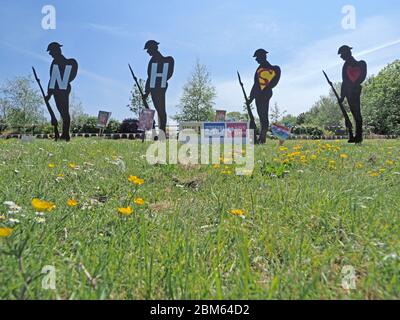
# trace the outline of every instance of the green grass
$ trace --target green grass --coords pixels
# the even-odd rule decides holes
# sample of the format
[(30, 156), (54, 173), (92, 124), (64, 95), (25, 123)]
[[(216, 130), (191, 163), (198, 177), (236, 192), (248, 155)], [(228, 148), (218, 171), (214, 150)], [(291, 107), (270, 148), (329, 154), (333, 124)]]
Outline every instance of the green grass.
[[(360, 147), (340, 142), (288, 142), (289, 151), (282, 150), (272, 140), (265, 146), (257, 146), (255, 152), (256, 167), (252, 176), (238, 176), (221, 173), (229, 169), (210, 166), (148, 165), (144, 156), (148, 145), (139, 142), (90, 139), (75, 139), (70, 144), (39, 141), (28, 143), (0, 139), (0, 227), (13, 227), (12, 236), (0, 238), (0, 299), (306, 299), (400, 299), (400, 210), (400, 141), (367, 141)], [(46, 223), (38, 223), (31, 201), (34, 197), (53, 202), (58, 207), (45, 215)], [(56, 267), (56, 290), (42, 290), (42, 268), (47, 265)], [(342, 267), (352, 265), (357, 274), (356, 289), (347, 291), (342, 288)], [(117, 209), (126, 205), (131, 193), (146, 200), (145, 206), (133, 205), (134, 213), (128, 217), (119, 216)], [(23, 209), (18, 213), (10, 215), (4, 201), (13, 201)], [(135, 175), (146, 180), (142, 186), (135, 186), (127, 180), (129, 175)], [(296, 145), (302, 145), (301, 154), (294, 154), (288, 163), (282, 162)], [(245, 218), (229, 214), (230, 209), (243, 209), (246, 213)], [(73, 208), (66, 206), (67, 199), (76, 199), (79, 205)], [(114, 163), (119, 156), (127, 168)], [(19, 219), (19, 224), (11, 224), (10, 218)], [(69, 163), (75, 163), (80, 168), (70, 169)], [(347, 154), (349, 158), (341, 159), (340, 154)], [(49, 163), (55, 164), (55, 168), (48, 168)]]

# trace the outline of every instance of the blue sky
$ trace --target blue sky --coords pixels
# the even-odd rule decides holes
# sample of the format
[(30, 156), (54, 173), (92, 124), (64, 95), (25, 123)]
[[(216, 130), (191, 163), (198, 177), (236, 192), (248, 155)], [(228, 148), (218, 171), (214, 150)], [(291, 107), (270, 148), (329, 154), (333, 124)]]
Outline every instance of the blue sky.
[[(86, 112), (95, 115), (100, 109), (112, 111), (115, 118), (120, 119), (131, 116), (127, 108), (132, 80), (126, 63), (131, 63), (138, 76), (144, 77), (149, 57), (142, 47), (147, 40), (154, 39), (160, 42), (160, 51), (165, 55), (172, 55), (176, 61), (175, 75), (170, 83), (167, 99), (168, 115), (174, 115), (184, 85), (190, 74), (196, 59), (207, 66), (217, 90), (216, 108), (237, 111), (241, 110), (243, 98), (236, 77), (236, 70), (241, 70), (248, 92), (251, 87), (256, 64), (252, 56), (256, 49), (265, 47), (269, 52), (270, 63), (280, 65), (282, 69), (282, 78), (271, 100), (290, 113), (298, 114), (309, 109), (319, 96), (326, 93), (328, 89), (321, 72), (324, 67), (334, 81), (340, 80), (341, 61), (337, 55), (337, 48), (344, 43), (354, 46), (356, 56), (368, 61), (370, 74), (376, 73), (387, 64), (400, 57), (400, 4), (398, 0), (367, 1), (359, 0), (247, 1), (176, 0), (162, 1), (109, 0), (29, 1), (0, 0), (0, 82), (18, 75), (28, 75), (33, 64), (43, 80), (47, 81), (51, 57), (46, 54), (47, 43), (57, 40), (64, 45), (63, 52), (67, 58), (73, 57), (79, 61), (80, 72), (73, 84), (74, 95), (82, 101)], [(43, 30), (41, 26), (43, 15), (41, 11), (44, 5), (55, 5), (57, 16), (57, 30)], [(355, 30), (343, 30), (341, 22), (344, 16), (341, 9), (345, 5), (352, 5), (356, 8), (357, 25)]]

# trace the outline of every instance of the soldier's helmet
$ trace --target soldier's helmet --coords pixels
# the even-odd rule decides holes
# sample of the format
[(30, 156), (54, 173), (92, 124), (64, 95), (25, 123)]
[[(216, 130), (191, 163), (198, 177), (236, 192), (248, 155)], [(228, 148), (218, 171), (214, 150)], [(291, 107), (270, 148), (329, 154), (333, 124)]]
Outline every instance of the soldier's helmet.
[(53, 42), (49, 44), (47, 50), (48, 52), (53, 51), (57, 49), (59, 49), (63, 46), (62, 45), (56, 42)]
[(158, 47), (159, 43), (157, 41), (153, 40), (148, 40), (150, 41), (147, 41), (145, 45), (144, 50), (154, 49), (158, 49)]
[(340, 47), (338, 51), (338, 53), (339, 55), (349, 53), (351, 53), (351, 51), (353, 48), (347, 45), (344, 45)]
[(265, 50), (263, 49), (260, 49), (256, 50), (253, 57), (267, 57), (265, 56), (269, 53)]

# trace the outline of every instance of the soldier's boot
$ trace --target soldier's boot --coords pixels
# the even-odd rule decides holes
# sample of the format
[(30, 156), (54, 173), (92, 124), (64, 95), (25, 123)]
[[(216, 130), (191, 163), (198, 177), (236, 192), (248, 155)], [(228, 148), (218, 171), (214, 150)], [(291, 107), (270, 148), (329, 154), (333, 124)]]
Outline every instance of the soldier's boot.
[(357, 115), (355, 118), (356, 122), (356, 130), (355, 143), (357, 144), (361, 144), (363, 140), (363, 124), (362, 120), (361, 115)]
[(356, 144), (361, 144), (363, 141), (363, 136), (362, 129), (358, 128), (357, 127), (357, 131), (356, 133), (355, 140), (354, 138)]
[(260, 144), (264, 144), (266, 143), (267, 133), (267, 129), (261, 129), (260, 135), (258, 143)]
[(351, 130), (349, 130), (349, 138), (348, 143), (356, 143), (356, 140), (353, 134), (353, 131)]

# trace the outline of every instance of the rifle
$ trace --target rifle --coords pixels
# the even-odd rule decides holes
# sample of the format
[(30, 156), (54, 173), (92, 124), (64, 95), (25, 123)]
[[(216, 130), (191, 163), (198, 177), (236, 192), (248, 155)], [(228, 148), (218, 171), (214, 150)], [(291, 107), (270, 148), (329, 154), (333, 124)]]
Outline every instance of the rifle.
[[(135, 82), (137, 86), (142, 99), (143, 104), (146, 109), (150, 109), (150, 108), (146, 99), (144, 95), (143, 91), (137, 78), (134, 73), (132, 68), (130, 64), (128, 64), (130, 71)], [(142, 143), (144, 142), (145, 136), (145, 132), (143, 132), (142, 137)], [(153, 131), (155, 128), (155, 120), (153, 123)]]
[(150, 109), (150, 108), (145, 97), (142, 89), (137, 78), (134, 73), (132, 67), (128, 64), (130, 71), (135, 82), (137, 86), (141, 96), (143, 104), (146, 109)]
[(331, 87), (337, 99), (339, 105), (344, 117), (345, 121), (345, 125), (349, 133), (350, 138), (354, 137), (353, 136), (353, 127), (352, 122), (351, 122), (347, 112), (346, 111), (343, 104), (340, 100), (340, 98), (333, 84), (330, 80), (328, 76), (324, 70), (323, 73), (327, 81)]
[(33, 72), (34, 76), (35, 79), (38, 84), (44, 100), (49, 113), (51, 118), (51, 124), (54, 128), (55, 141), (59, 140), (58, 122), (56, 117), (54, 113), (48, 100), (47, 100), (42, 86), (40, 80), (37, 75), (36, 71), (34, 67), (32, 67)]
[(248, 98), (239, 72), (237, 72), (238, 77), (240, 86), (241, 86), (245, 98), (245, 102), (247, 107), (248, 114), (250, 119), (250, 129), (254, 130), (254, 134), (256, 132), (257, 128), (255, 121), (254, 116), (252, 112), (250, 102)]

